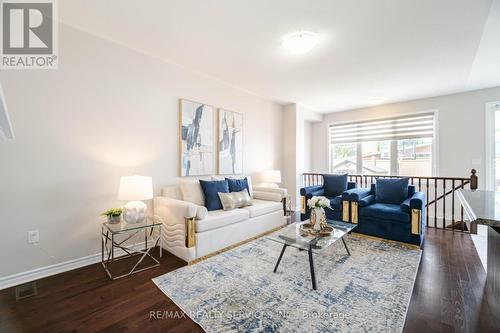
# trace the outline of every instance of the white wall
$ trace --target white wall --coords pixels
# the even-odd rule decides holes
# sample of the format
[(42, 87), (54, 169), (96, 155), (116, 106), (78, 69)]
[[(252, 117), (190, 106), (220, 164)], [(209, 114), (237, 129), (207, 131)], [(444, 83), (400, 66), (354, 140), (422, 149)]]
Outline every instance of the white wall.
[(300, 209), (300, 198), (299, 191), (302, 186), (302, 173), (311, 171), (312, 152), (311, 148), (312, 140), (312, 122), (322, 119), (321, 115), (298, 104), (290, 104), (285, 107), (284, 118), (284, 180), (283, 184), (288, 190), (291, 197), (292, 207), (295, 210)]
[(283, 169), (282, 186), (288, 189), (291, 200), (292, 209), (296, 209), (298, 200), (296, 193), (297, 183), (297, 121), (296, 104), (291, 104), (284, 107), (283, 138)]
[[(376, 107), (333, 113), (326, 115), (321, 123), (314, 123), (313, 128), (313, 155), (312, 159), (313, 169), (318, 172), (328, 172), (328, 125), (332, 123), (384, 117), (429, 110), (438, 110), (438, 143), (437, 176), (447, 176), (468, 177), (472, 168), (477, 170), (479, 178), (479, 187), (485, 187), (485, 156), (486, 152), (485, 141), (485, 103), (500, 100), (500, 87), (470, 92), (392, 104)], [(473, 164), (473, 159), (478, 159), (480, 164)]]
[(0, 141), (5, 140), (12, 139), (14, 134), (12, 128), (6, 103), (1, 84), (0, 85)]
[(304, 172), (311, 172), (312, 168), (312, 156), (313, 152), (312, 149), (313, 149), (312, 145), (313, 133), (312, 134), (313, 128), (313, 123), (305, 120), (304, 125), (304, 154), (303, 156), (304, 164), (303, 166)]
[[(152, 175), (157, 195), (163, 185), (174, 182), (179, 173), (178, 98), (186, 98), (244, 113), (244, 171), (249, 174), (265, 169), (282, 169), (282, 135), (283, 107), (213, 79), (62, 25), (60, 29), (60, 58), (58, 70), (1, 71), (0, 75), (16, 136), (14, 140), (0, 143), (0, 219), (2, 227), (0, 234), (0, 277), (93, 254), (100, 252), (100, 213), (106, 209), (123, 204), (116, 199), (119, 176), (137, 174)], [(27, 245), (27, 230), (40, 230), (40, 242), (37, 246)]]

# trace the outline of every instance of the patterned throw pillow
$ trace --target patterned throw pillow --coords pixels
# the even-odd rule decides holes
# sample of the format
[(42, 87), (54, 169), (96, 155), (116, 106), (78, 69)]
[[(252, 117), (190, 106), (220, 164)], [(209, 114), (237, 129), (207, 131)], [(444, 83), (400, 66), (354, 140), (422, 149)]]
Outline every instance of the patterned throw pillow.
[(218, 193), (220, 200), (222, 204), (223, 210), (231, 210), (235, 208), (239, 208), (252, 205), (251, 198), (246, 188), (243, 190), (238, 192), (234, 192), (226, 193), (220, 192)]

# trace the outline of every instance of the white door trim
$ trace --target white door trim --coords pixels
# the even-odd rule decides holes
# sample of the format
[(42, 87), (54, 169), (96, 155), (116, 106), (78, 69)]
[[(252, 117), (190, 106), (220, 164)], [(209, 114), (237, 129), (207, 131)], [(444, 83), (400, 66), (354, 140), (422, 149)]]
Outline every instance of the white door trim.
[(485, 160), (486, 172), (486, 190), (494, 190), (496, 178), (495, 173), (496, 166), (495, 159), (495, 120), (494, 111), (500, 110), (500, 100), (495, 102), (489, 102), (485, 104), (485, 146), (486, 152), (485, 150), (486, 162)]

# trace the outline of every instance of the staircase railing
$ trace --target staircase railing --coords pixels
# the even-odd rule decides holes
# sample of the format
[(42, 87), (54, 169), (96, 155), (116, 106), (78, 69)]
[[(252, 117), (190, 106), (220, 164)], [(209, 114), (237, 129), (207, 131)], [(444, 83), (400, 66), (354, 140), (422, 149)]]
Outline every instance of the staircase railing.
[[(425, 192), (426, 196), (427, 219), (425, 224), (429, 227), (445, 229), (454, 231), (471, 232), (470, 227), (464, 219), (464, 212), (459, 200), (455, 200), (455, 192), (461, 189), (467, 189), (476, 190), (478, 186), (478, 177), (475, 169), (472, 168), (470, 177), (439, 177), (390, 175), (350, 174), (348, 176), (349, 181), (356, 183), (358, 187), (369, 187), (375, 183), (376, 178), (398, 178), (405, 177), (409, 178), (410, 184), (415, 185), (417, 191)], [(323, 174), (315, 173), (302, 173), (302, 185), (306, 186), (323, 185)]]

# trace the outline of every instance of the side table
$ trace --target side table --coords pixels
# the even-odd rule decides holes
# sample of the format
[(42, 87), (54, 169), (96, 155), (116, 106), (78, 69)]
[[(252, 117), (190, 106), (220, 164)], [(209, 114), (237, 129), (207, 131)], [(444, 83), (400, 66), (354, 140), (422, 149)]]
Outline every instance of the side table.
[[(114, 280), (161, 265), (159, 260), (162, 256), (162, 243), (161, 230), (163, 222), (159, 216), (147, 217), (144, 222), (139, 223), (129, 224), (123, 221), (119, 223), (113, 224), (106, 222), (102, 224), (102, 265), (110, 279)], [(113, 263), (120, 260), (137, 256), (137, 260), (131, 260), (131, 269), (125, 273), (117, 275), (113, 274)], [(144, 267), (139, 268), (139, 265), (147, 258), (151, 259), (153, 263)], [(159, 245), (159, 257), (154, 257), (151, 250)], [(117, 251), (120, 256), (115, 256)]]

